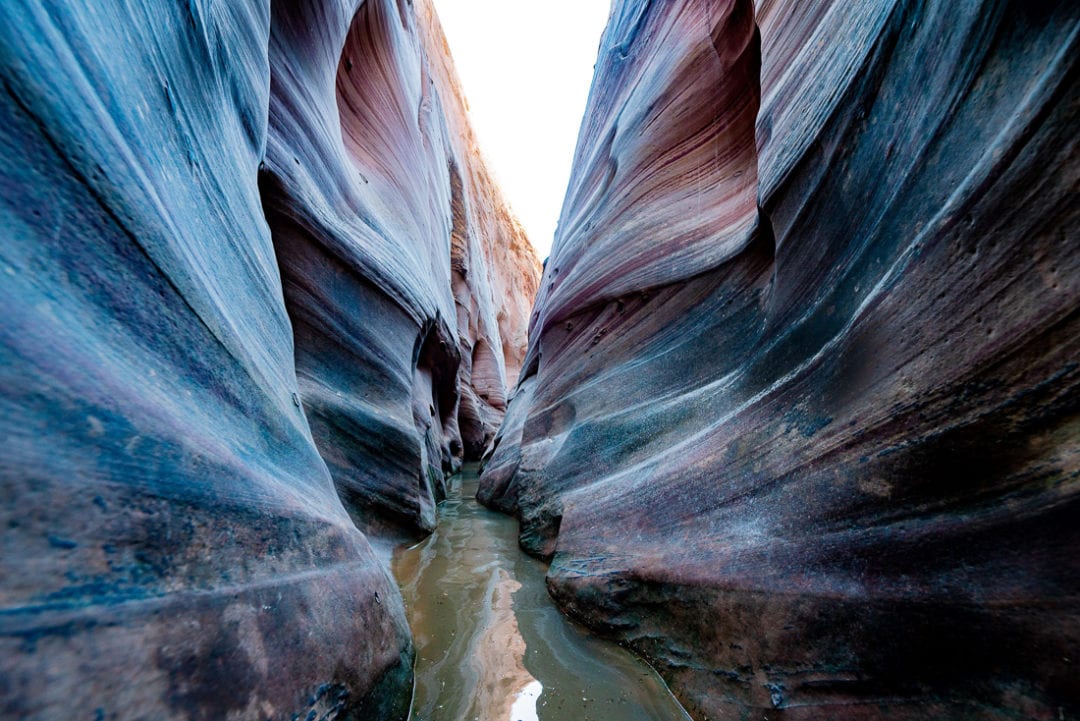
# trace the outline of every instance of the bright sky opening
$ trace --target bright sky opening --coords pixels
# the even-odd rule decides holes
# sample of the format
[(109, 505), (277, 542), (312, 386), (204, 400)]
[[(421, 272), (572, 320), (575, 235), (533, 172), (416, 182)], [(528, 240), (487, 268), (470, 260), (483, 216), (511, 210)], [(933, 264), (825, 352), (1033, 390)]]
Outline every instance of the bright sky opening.
[(601, 36), (609, 14), (611, 0), (434, 0), (470, 109), (471, 120), (482, 149), (504, 193), (543, 260), (548, 255), (568, 182), (578, 131), (585, 107)]

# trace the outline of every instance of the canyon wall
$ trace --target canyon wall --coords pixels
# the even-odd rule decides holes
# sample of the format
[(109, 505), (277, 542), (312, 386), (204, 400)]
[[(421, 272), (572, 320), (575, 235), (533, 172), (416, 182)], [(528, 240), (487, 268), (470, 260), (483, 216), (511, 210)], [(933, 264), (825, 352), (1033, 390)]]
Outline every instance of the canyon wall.
[(411, 691), (412, 648), (398, 590), (358, 525), (374, 531), (430, 529), (442, 475), (463, 457), (459, 413), (475, 454), (493, 434), (505, 403), (505, 382), (521, 364), (526, 313), (539, 271), (533, 253), (487, 175), (470, 133), (437, 21), (426, 2), (331, 0), (307, 2), (123, 3), (110, 0), (90, 4), (16, 2), (0, 5), (0, 149), (0, 272), (4, 315), (0, 330), (0, 716), (7, 718), (186, 719), (405, 718)]
[(466, 453), (478, 459), (492, 439), (505, 411), (506, 369), (518, 367), (525, 352), (524, 326), (540, 272), (535, 255), (489, 177), (466, 120), (465, 107), (438, 23), (428, 3), (296, 3), (272, 2), (270, 45), (271, 85), (268, 146), (260, 177), (264, 204), (282, 274), (285, 302), (296, 336), (297, 375), (312, 431), (347, 509), (362, 528), (381, 532), (388, 523), (413, 533), (432, 530), (444, 479)]
[(524, 372), (481, 477), (480, 500), (521, 518), (521, 546), (549, 560), (548, 589), (569, 614), (637, 649), (658, 667), (696, 719), (1054, 719), (1080, 716), (1080, 481), (1080, 256), (1078, 242), (1080, 9), (1069, 1), (911, 1), (798, 3), (785, 0), (616, 0), (605, 32), (560, 224), (533, 315)]

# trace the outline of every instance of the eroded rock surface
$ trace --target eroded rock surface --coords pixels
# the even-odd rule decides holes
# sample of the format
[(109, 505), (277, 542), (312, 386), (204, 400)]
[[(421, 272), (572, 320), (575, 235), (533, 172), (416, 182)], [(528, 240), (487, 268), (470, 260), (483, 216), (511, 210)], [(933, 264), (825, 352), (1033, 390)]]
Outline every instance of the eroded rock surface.
[(542, 281), (521, 382), (482, 475), (481, 500), (522, 518), (522, 547), (552, 560), (548, 588), (568, 612), (647, 654), (696, 718), (721, 719), (1054, 719), (1080, 715), (1080, 505), (1080, 254), (1078, 250), (1078, 8), (1069, 2), (785, 2), (619, 0), (606, 30), (556, 242)]
[[(481, 441), (497, 424), (508, 369), (520, 366), (527, 292), (537, 277), (536, 260), (483, 171), (452, 84), (453, 74), (429, 5), (387, 1), (124, 3), (11, 2), (0, 5), (0, 153), (0, 299), (0, 439), (0, 717), (25, 719), (401, 719), (408, 713), (412, 651), (400, 597), (392, 580), (339, 497), (363, 491), (376, 521), (425, 529), (441, 475), (465, 449), (457, 437), (458, 383), (489, 405), (478, 410)], [(494, 356), (466, 366), (459, 358), (484, 343)], [(452, 242), (453, 217), (463, 208), (467, 219)], [(385, 484), (354, 485), (350, 472)], [(495, 311), (509, 294), (510, 318)]]
[(285, 301), (296, 333), (297, 371), (314, 436), (346, 505), (363, 528), (392, 522), (407, 529), (430, 532), (435, 522), (434, 505), (443, 492), (444, 474), (457, 467), (465, 453), (477, 459), (489, 445), (505, 411), (507, 369), (519, 368), (525, 349), (525, 325), (540, 270), (534, 253), (488, 176), (472, 135), (442, 33), (428, 3), (350, 2), (333, 3), (274, 2), (270, 41), (271, 85), (269, 142), (262, 176), (263, 196), (284, 281)]

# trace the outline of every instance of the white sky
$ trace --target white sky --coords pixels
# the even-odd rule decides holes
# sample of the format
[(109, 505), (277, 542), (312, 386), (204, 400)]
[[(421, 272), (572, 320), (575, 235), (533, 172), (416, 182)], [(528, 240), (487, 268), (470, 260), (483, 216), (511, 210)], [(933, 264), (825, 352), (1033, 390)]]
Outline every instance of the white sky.
[(579, 126), (584, 111), (601, 36), (608, 17), (611, 0), (434, 0), (469, 104), (472, 122), (482, 149), (502, 189), (542, 259), (548, 255), (566, 189)]

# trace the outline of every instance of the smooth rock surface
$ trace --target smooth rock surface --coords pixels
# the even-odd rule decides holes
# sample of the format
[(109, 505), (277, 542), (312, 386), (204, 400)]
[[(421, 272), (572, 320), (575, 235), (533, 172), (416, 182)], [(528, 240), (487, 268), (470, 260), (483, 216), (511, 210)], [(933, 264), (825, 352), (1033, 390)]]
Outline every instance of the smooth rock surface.
[(700, 719), (1054, 719), (1080, 716), (1080, 393), (1080, 256), (1078, 242), (1080, 8), (1070, 2), (787, 2), (618, 0), (606, 31), (556, 242), (541, 283), (523, 376), (481, 477), (480, 500), (521, 517), (522, 547), (552, 560), (548, 580), (552, 595), (575, 617), (630, 644), (658, 665), (690, 712)]
[(273, 2), (270, 50), (272, 76), (267, 155), (260, 182), (283, 278), (285, 301), (296, 333), (297, 371), (313, 434), (347, 508), (361, 527), (379, 531), (388, 523), (413, 532), (432, 531), (446, 473), (457, 467), (465, 454), (478, 459), (492, 440), (505, 408), (507, 371), (519, 368), (524, 352), (527, 314), (540, 271), (535, 255), (489, 177), (468, 125), (464, 104), (438, 23), (429, 4), (380, 0), (302, 3)]
[[(475, 270), (463, 291), (483, 319), (459, 335), (451, 262), (451, 178), (448, 159), (484, 178), (473, 148), (460, 139), (465, 117), (447, 118), (425, 73), (426, 63), (450, 68), (442, 45), (429, 45), (438, 25), (427, 5), (369, 1), (362, 13), (393, 13), (395, 52), (379, 87), (410, 112), (399, 127), (384, 121), (381, 134), (348, 135), (360, 116), (338, 109), (339, 62), (358, 2), (101, 3), (17, 2), (0, 4), (0, 234), (0, 440), (0, 717), (7, 719), (402, 719), (408, 711), (413, 649), (397, 587), (340, 500), (332, 478), (350, 459), (389, 479), (408, 474), (413, 486), (401, 496), (410, 513), (430, 503), (430, 487), (418, 488), (424, 450), (440, 452), (456, 439), (457, 384), (505, 398), (505, 368), (519, 366), (525, 313), (499, 320), (495, 307), (534, 282), (536, 260), (509, 218), (496, 190), (468, 191), (469, 210), (504, 235), (473, 225), (464, 256)], [(344, 439), (363, 426), (362, 411), (381, 404), (387, 438), (378, 455), (356, 455)], [(498, 356), (474, 381), (458, 373), (459, 347), (473, 348), (482, 338)], [(358, 369), (357, 339), (383, 341), (378, 366)], [(422, 445), (435, 398), (448, 421)], [(371, 174), (366, 205), (351, 205), (360, 171)], [(300, 231), (316, 220), (324, 230), (318, 246)], [(340, 324), (337, 346), (322, 345), (319, 333)], [(335, 437), (325, 430), (330, 420), (345, 426)], [(366, 152), (373, 166), (351, 163)], [(393, 485), (371, 491), (393, 498)], [(493, 404), (485, 434), (499, 414)], [(304, 291), (323, 301), (304, 304)]]

